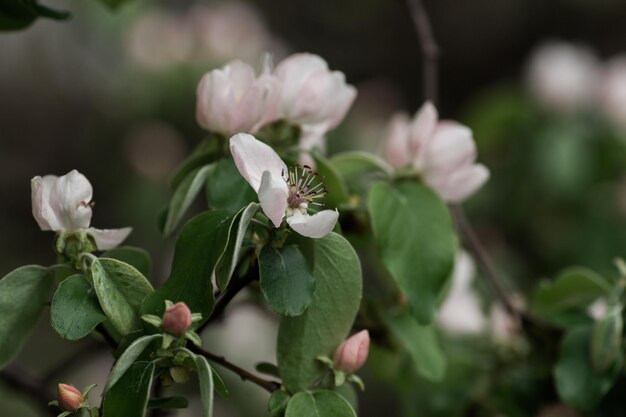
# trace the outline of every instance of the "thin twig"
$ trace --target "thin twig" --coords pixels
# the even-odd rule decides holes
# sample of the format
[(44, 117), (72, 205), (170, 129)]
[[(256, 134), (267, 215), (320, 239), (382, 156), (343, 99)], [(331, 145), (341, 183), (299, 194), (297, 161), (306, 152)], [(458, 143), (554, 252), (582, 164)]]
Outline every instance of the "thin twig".
[(108, 344), (112, 351), (113, 351), (117, 350), (118, 346), (117, 342), (113, 337), (107, 330), (102, 323), (101, 323), (96, 326), (95, 330), (99, 333), (107, 344)]
[(7, 388), (26, 395), (32, 398), (37, 406), (47, 415), (56, 416), (58, 412), (47, 405), (49, 401), (55, 398), (54, 393), (48, 388), (44, 382), (35, 378), (27, 373), (23, 369), (19, 369), (14, 366), (0, 371), (0, 381), (4, 382)]
[(251, 382), (271, 393), (280, 388), (280, 383), (276, 381), (268, 380), (259, 377), (235, 365), (228, 361), (222, 356), (216, 355), (194, 345), (192, 345), (190, 350), (195, 353), (203, 356), (209, 360), (231, 371), (239, 376), (242, 380)]
[(422, 0), (407, 0), (408, 5), (414, 25), (416, 31), (418, 35), (423, 59), (422, 65), (424, 94), (425, 98), (437, 105), (438, 97), (438, 63), (440, 52), (439, 47), (435, 39), (429, 17), (423, 4)]

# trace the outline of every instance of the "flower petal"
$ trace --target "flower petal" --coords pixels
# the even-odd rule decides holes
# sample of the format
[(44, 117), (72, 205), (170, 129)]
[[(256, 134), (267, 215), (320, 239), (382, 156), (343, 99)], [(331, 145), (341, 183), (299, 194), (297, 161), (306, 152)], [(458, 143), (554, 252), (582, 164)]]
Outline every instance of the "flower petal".
[(93, 190), (91, 185), (87, 178), (76, 170), (72, 170), (71, 172), (58, 178), (54, 185), (49, 197), (49, 203), (52, 209), (55, 213), (63, 230), (70, 232), (75, 231), (89, 227), (92, 214), (92, 210), (89, 204), (92, 198)]
[(268, 145), (258, 140), (251, 135), (243, 133), (240, 133), (230, 138), (230, 149), (235, 163), (238, 169), (241, 174), (257, 193), (258, 193), (264, 171), (269, 171), (274, 175), (279, 177), (287, 174), (288, 170), (286, 165), (272, 148)]
[(51, 207), (49, 202), (51, 191), (59, 177), (51, 175), (48, 175), (43, 177), (37, 176), (31, 179), (31, 187), (32, 213), (40, 228), (45, 231), (50, 230), (58, 231), (62, 229), (60, 222)]
[(401, 168), (409, 164), (410, 160), (409, 147), (409, 119), (407, 114), (403, 113), (398, 113), (393, 116), (387, 129), (387, 134), (385, 142), (385, 159), (395, 168)]
[(306, 237), (315, 238), (322, 238), (329, 234), (334, 228), (339, 216), (338, 212), (335, 210), (324, 210), (313, 215), (303, 214), (297, 211), (291, 216), (287, 217), (286, 221), (293, 230)]
[(424, 181), (438, 193), (445, 201), (456, 203), (462, 202), (470, 196), (484, 184), (489, 178), (489, 171), (483, 164), (473, 164), (457, 170), (439, 175), (428, 174), (424, 177)]
[(422, 169), (426, 156), (426, 152), (428, 145), (432, 138), (436, 130), (438, 122), (438, 113), (435, 107), (430, 101), (426, 101), (414, 116), (410, 124), (409, 143), (408, 145), (411, 159), (412, 158), (415, 166), (418, 170)]
[(451, 171), (474, 161), (476, 157), (476, 147), (473, 139), (471, 130), (465, 126), (455, 122), (446, 121), (439, 124), (428, 146), (423, 169), (429, 171), (434, 170), (441, 173)]
[(98, 250), (108, 250), (116, 247), (124, 241), (132, 231), (133, 228), (127, 227), (126, 228), (114, 229), (101, 229), (91, 228), (87, 229), (87, 233), (91, 235), (94, 239)]
[(275, 227), (279, 227), (285, 214), (288, 204), (289, 189), (285, 180), (281, 176), (276, 175), (269, 171), (264, 171), (258, 193), (259, 200), (262, 209), (266, 216), (271, 220)]

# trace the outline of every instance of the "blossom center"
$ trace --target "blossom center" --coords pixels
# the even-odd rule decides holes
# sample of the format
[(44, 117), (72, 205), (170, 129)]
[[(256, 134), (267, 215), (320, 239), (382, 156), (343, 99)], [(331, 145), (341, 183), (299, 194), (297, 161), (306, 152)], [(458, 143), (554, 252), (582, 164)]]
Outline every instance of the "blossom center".
[(287, 214), (293, 214), (293, 210), (299, 210), (302, 214), (306, 214), (309, 204), (320, 206), (324, 205), (321, 202), (317, 201), (325, 196), (326, 192), (326, 188), (323, 184), (322, 177), (316, 172), (312, 171), (311, 167), (304, 165), (296, 165), (288, 169), (288, 172), (282, 171), (281, 175), (286, 182), (289, 190)]

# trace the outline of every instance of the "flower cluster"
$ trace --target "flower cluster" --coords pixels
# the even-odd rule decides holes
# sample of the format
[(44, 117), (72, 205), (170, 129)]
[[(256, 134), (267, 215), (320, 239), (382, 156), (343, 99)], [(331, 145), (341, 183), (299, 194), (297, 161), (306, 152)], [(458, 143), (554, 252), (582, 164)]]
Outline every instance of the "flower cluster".
[(310, 148), (318, 146), (326, 132), (335, 127), (342, 121), (356, 97), (356, 89), (346, 83), (344, 74), (338, 71), (330, 71), (327, 64), (321, 57), (306, 53), (297, 53), (286, 58), (273, 69), (267, 59), (261, 74), (257, 76), (252, 66), (240, 61), (234, 61), (221, 68), (206, 73), (199, 84), (197, 92), (197, 121), (203, 128), (227, 136), (241, 132), (256, 133), (264, 126), (274, 121), (283, 120), (299, 127), (302, 132), (301, 143)]
[(591, 49), (583, 46), (559, 42), (549, 42), (538, 47), (533, 53), (529, 61), (527, 73), (528, 88), (533, 95), (541, 104), (550, 109), (562, 112), (569, 112), (584, 109), (599, 108), (609, 120), (622, 130), (626, 130), (626, 56), (620, 55), (614, 56), (605, 63), (601, 63)]
[(463, 201), (483, 185), (489, 177), (489, 171), (484, 165), (475, 163), (477, 153), (471, 130), (465, 126), (453, 121), (439, 121), (437, 109), (427, 101), (411, 120), (405, 113), (395, 115), (390, 122), (386, 139), (384, 153), (388, 162), (397, 169), (408, 168), (418, 173), (423, 181), (440, 195), (445, 201), (457, 203)]

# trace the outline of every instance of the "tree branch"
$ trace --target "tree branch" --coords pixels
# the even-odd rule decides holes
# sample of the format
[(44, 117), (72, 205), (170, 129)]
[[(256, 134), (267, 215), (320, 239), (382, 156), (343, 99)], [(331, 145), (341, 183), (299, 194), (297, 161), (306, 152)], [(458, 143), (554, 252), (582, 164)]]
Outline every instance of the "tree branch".
[(411, 13), (411, 17), (416, 31), (419, 38), (423, 61), (422, 65), (424, 94), (425, 98), (437, 105), (438, 97), (438, 62), (440, 53), (440, 49), (435, 39), (429, 17), (423, 4), (423, 0), (407, 0), (408, 7)]
[(209, 360), (231, 371), (239, 376), (242, 380), (251, 382), (271, 393), (280, 388), (280, 383), (276, 381), (268, 380), (259, 377), (233, 364), (225, 359), (224, 357), (216, 355), (194, 345), (191, 345), (190, 350), (195, 353), (203, 356)]
[(9, 389), (19, 393), (23, 393), (33, 399), (35, 404), (46, 414), (51, 416), (55, 416), (59, 413), (47, 404), (56, 397), (53, 392), (46, 386), (44, 382), (34, 377), (29, 375), (22, 369), (17, 368), (14, 366), (0, 371), (0, 379), (6, 386)]

